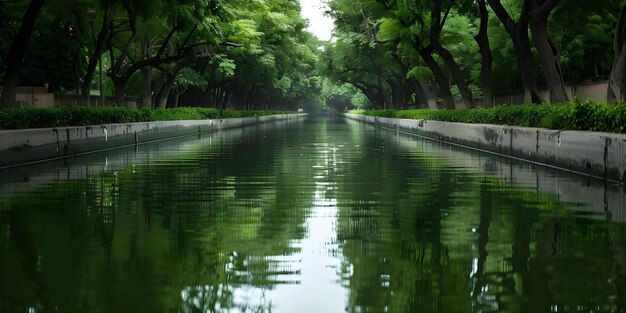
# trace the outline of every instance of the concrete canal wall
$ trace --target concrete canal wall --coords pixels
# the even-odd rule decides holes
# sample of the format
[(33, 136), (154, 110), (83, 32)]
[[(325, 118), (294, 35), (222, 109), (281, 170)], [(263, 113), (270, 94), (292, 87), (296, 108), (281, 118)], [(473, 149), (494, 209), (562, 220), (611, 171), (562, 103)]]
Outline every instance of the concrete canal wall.
[(472, 149), (461, 149), (440, 141), (421, 140), (417, 141), (411, 135), (400, 133), (396, 136), (396, 143), (408, 151), (418, 151), (422, 154), (437, 158), (443, 162), (448, 167), (467, 170), (475, 173), (476, 177), (493, 178), (514, 189), (533, 191), (540, 194), (552, 196), (562, 202), (570, 204), (568, 208), (574, 210), (577, 215), (584, 218), (626, 223), (626, 185), (606, 184), (602, 181), (583, 175), (561, 171), (553, 167), (548, 167), (507, 157), (489, 153), (485, 153)]
[(0, 168), (8, 167), (54, 159), (64, 158), (125, 146), (165, 139), (217, 131), (226, 129), (291, 119), (301, 118), (307, 114), (291, 114), (287, 115), (274, 115), (254, 117), (225, 119), (149, 122), (68, 127), (13, 130), (0, 130)]
[(350, 114), (343, 114), (347, 118), (372, 124), (377, 126), (484, 151), (584, 174), (619, 182), (626, 183), (626, 135), (596, 132), (572, 131), (561, 131), (544, 129), (494, 125), (458, 123), (424, 120), (415, 120), (387, 118)]

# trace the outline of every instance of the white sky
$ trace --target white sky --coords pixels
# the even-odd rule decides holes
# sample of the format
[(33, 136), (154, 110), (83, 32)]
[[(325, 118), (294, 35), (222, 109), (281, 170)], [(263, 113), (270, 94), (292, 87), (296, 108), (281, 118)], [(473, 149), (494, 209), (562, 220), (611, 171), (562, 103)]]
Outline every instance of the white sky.
[(323, 14), (326, 7), (327, 7), (323, 0), (300, 0), (302, 11), (302, 16), (310, 21), (308, 30), (315, 34), (319, 39), (324, 40), (330, 40), (333, 27), (334, 27), (333, 20)]

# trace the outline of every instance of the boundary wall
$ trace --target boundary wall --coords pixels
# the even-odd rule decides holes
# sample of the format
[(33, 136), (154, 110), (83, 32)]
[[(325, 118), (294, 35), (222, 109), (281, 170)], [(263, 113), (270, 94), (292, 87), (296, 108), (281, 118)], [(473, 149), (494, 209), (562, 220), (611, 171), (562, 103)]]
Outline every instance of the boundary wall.
[(0, 130), (0, 168), (4, 168), (38, 162), (69, 157), (126, 146), (166, 139), (218, 131), (224, 129), (233, 128), (304, 117), (307, 114), (284, 114), (253, 117), (221, 119), (147, 122), (49, 128), (10, 130)]
[(372, 124), (376, 126), (483, 151), (592, 176), (626, 184), (626, 135), (609, 133), (581, 131), (564, 131), (535, 128), (481, 124), (458, 123), (426, 120), (418, 120), (375, 117), (353, 114), (342, 114), (346, 118)]

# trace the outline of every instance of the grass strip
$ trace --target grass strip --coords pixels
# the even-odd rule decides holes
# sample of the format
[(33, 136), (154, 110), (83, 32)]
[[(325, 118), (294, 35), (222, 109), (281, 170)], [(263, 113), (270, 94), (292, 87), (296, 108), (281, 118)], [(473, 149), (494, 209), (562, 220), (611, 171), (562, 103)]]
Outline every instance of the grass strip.
[(349, 113), (371, 116), (408, 119), (431, 120), (467, 123), (491, 124), (528, 127), (537, 127), (561, 130), (572, 130), (595, 131), (618, 133), (626, 133), (626, 103), (614, 104), (599, 103), (592, 101), (581, 102), (577, 99), (574, 103), (553, 105), (543, 104), (521, 105), (502, 105), (491, 108), (483, 108), (440, 110), (427, 109), (409, 110), (385, 110), (365, 111), (361, 110), (347, 111)]
[(97, 125), (102, 124), (181, 120), (192, 120), (234, 118), (280, 114), (284, 114), (289, 112), (265, 110), (221, 110), (213, 108), (196, 108), (184, 107), (169, 109), (134, 109), (123, 107), (65, 106), (49, 108), (0, 108), (0, 129), (18, 129), (75, 126)]

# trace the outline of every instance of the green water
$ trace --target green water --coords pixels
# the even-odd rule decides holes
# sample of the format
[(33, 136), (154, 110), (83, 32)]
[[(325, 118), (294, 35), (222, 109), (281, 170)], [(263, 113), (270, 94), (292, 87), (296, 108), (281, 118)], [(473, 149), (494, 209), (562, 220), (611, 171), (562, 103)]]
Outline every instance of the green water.
[(264, 125), (98, 153), (64, 162), (0, 171), (0, 312), (624, 312), (626, 298), (625, 189), (575, 175), (424, 140), (336, 118), (312, 118), (301, 121)]

